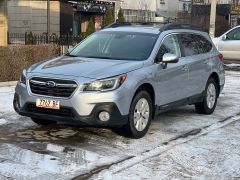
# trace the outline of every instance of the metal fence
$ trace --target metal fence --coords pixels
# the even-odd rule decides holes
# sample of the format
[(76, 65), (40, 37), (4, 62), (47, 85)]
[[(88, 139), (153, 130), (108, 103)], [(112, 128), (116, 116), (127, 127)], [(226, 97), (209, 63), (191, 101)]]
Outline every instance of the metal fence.
[(68, 49), (74, 46), (80, 42), (85, 38), (80, 36), (64, 35), (52, 35), (48, 36), (47, 34), (42, 34), (24, 33), (8, 33), (8, 44), (22, 44), (29, 45), (48, 44), (55, 44), (59, 46), (60, 48), (60, 54), (64, 54), (67, 50)]

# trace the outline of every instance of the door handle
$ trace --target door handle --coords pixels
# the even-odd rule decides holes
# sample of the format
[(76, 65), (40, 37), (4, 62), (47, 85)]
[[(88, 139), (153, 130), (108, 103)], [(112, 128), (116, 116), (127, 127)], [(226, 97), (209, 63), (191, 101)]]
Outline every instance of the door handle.
[(188, 67), (189, 66), (185, 65), (182, 67), (182, 71), (186, 71), (184, 72), (188, 71)]
[(209, 62), (209, 60), (205, 60), (204, 63), (204, 64), (208, 64)]

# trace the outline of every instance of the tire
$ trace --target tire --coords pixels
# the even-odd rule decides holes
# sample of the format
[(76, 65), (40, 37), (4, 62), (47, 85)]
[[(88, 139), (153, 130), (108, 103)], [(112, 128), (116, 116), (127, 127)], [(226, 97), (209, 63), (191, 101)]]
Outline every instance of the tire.
[(208, 115), (213, 113), (215, 109), (217, 104), (218, 92), (217, 84), (215, 80), (216, 79), (210, 78), (209, 79), (206, 86), (204, 94), (203, 101), (195, 104), (195, 108), (198, 114), (204, 114)]
[(44, 120), (36, 118), (31, 118), (33, 122), (39, 125), (49, 125), (57, 123), (54, 121), (48, 120)]
[[(133, 99), (130, 109), (129, 114), (129, 120), (128, 124), (124, 127), (123, 126), (124, 135), (128, 137), (138, 139), (138, 138), (142, 138), (147, 132), (149, 128), (152, 118), (153, 109), (152, 102), (150, 95), (145, 91), (139, 91), (135, 96)], [(146, 107), (144, 108), (140, 107), (142, 106)]]

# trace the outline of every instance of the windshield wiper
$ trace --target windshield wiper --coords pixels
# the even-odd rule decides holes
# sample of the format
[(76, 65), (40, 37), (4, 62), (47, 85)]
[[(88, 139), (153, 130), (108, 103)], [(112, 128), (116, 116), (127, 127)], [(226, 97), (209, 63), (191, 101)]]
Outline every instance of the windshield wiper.
[(101, 57), (95, 56), (87, 56), (83, 58), (90, 58), (103, 59), (116, 59), (114, 58), (109, 57), (105, 57), (99, 56)]
[(67, 53), (66, 55), (65, 53), (65, 56), (74, 57), (78, 57), (78, 56), (70, 54), (71, 53)]
[(126, 60), (130, 61), (128, 60), (137, 61), (142, 61), (142, 59), (137, 59), (125, 58), (113, 57), (109, 57), (105, 56), (107, 57), (101, 56), (79, 56), (77, 57), (87, 58), (102, 59), (118, 60)]

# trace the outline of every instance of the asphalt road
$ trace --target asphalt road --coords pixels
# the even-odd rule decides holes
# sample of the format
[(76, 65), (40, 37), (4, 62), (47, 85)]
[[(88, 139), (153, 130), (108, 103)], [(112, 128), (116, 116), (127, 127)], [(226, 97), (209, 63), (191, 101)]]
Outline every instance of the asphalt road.
[(211, 116), (206, 116), (197, 114), (193, 106), (186, 106), (160, 115), (153, 121), (148, 134), (144, 138), (137, 140), (125, 138), (116, 134), (108, 129), (103, 129), (85, 128), (63, 125), (52, 125), (47, 127), (43, 127), (36, 125), (28, 118), (17, 115), (12, 108), (12, 100), (14, 91), (14, 87), (6, 87), (0, 88), (0, 179), (86, 179), (90, 178), (95, 179), (161, 179), (178, 178), (182, 179), (186, 178), (207, 179), (205, 178), (217, 179), (240, 178), (240, 143), (239, 139), (240, 119), (240, 72), (227, 72), (226, 81), (226, 85), (223, 92), (220, 96), (216, 111)]

